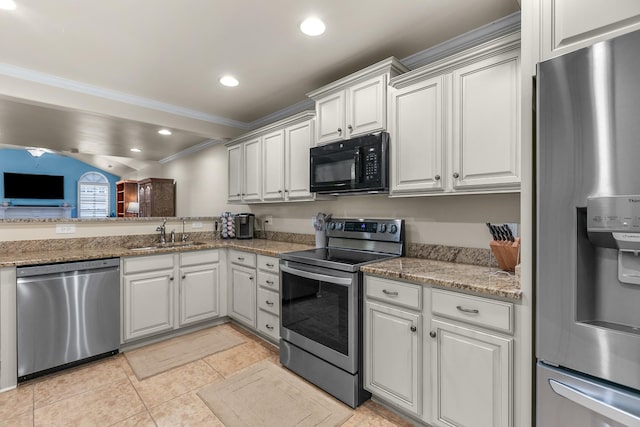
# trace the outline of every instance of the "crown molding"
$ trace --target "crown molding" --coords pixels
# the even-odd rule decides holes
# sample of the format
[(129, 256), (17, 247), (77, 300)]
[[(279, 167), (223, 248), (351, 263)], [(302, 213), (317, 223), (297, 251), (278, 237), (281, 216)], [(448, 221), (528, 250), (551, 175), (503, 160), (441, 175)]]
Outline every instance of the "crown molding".
[(240, 129), (250, 129), (250, 125), (247, 123), (209, 114), (179, 106), (129, 94), (52, 75), (4, 63), (0, 63), (0, 74), (5, 76), (67, 90), (101, 98), (120, 102), (189, 118)]
[(224, 140), (209, 139), (183, 150), (164, 158), (159, 160), (158, 163), (163, 164), (171, 162), (203, 150), (209, 147), (213, 146), (217, 144), (221, 144), (225, 142)]
[(286, 118), (303, 111), (315, 109), (315, 102), (311, 99), (305, 99), (290, 106), (255, 120), (248, 124), (250, 129), (253, 130)]
[(521, 24), (521, 15), (519, 11), (490, 23), (448, 40), (442, 43), (411, 55), (402, 59), (401, 62), (411, 69), (415, 69), (453, 55), (465, 50), (520, 30)]

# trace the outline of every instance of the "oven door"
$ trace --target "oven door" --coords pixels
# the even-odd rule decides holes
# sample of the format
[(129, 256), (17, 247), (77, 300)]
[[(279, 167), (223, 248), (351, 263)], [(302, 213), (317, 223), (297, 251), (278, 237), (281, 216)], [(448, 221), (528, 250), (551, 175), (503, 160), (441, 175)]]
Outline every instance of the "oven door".
[(358, 273), (350, 273), (286, 261), (281, 261), (280, 269), (281, 277), (281, 323), (280, 334), (283, 339), (336, 366), (354, 375), (358, 370), (357, 337), (358, 323)]

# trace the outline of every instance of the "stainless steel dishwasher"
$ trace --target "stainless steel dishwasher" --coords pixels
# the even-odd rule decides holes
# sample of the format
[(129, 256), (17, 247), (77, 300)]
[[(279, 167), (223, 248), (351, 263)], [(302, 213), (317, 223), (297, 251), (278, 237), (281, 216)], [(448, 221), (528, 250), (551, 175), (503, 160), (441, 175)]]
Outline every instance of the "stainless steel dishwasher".
[(18, 381), (22, 381), (63, 368), (117, 353), (120, 339), (120, 279), (118, 258), (105, 259), (24, 267), (17, 267), (17, 341)]

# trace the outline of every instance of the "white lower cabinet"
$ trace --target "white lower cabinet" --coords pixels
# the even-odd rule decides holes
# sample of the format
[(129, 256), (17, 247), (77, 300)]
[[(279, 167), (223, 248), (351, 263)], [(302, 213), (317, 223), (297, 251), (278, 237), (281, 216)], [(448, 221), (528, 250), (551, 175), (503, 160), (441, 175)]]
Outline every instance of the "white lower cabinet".
[(435, 336), (432, 348), (432, 362), (433, 386), (432, 391), (434, 420), (433, 424), (437, 426), (500, 427), (511, 426), (512, 413), (511, 409), (512, 383), (511, 363), (512, 353), (511, 346), (513, 341), (475, 328), (460, 326), (432, 318), (431, 325), (431, 333)]
[(168, 331), (197, 322), (214, 318), (220, 315), (219, 298), (220, 287), (219, 254), (218, 250), (206, 250), (174, 254), (168, 254), (123, 258), (122, 263), (122, 322), (124, 342), (146, 337)]
[(394, 308), (390, 306), (367, 301), (365, 307), (366, 313), (365, 328), (366, 332), (365, 343), (365, 387), (374, 394), (382, 397), (416, 415), (420, 415), (421, 407), (421, 372), (420, 361), (422, 357), (421, 334), (421, 314)]
[(365, 277), (365, 319), (364, 354), (365, 388), (373, 394), (418, 417), (422, 414), (422, 356), (423, 352), (422, 339), (422, 323), (421, 302), (422, 286), (370, 276)]
[(255, 328), (256, 324), (256, 269), (235, 264), (231, 263), (230, 270), (229, 294), (230, 298), (229, 311), (229, 316), (249, 326)]
[(514, 305), (508, 302), (433, 288), (429, 286), (365, 275), (364, 378), (365, 388), (378, 398), (402, 412), (435, 426), (448, 427), (509, 427), (513, 425), (513, 398), (514, 382), (513, 363)]

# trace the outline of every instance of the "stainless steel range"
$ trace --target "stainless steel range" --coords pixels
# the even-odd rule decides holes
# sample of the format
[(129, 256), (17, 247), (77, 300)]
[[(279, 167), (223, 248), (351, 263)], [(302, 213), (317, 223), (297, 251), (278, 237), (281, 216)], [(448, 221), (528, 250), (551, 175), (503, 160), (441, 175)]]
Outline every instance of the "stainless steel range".
[(327, 247), (283, 254), (280, 261), (281, 323), (280, 361), (285, 366), (352, 407), (356, 407), (369, 398), (370, 394), (363, 389), (362, 341), (363, 337), (363, 282), (359, 266), (404, 255), (404, 221), (389, 219), (342, 219), (334, 218), (327, 223)]

